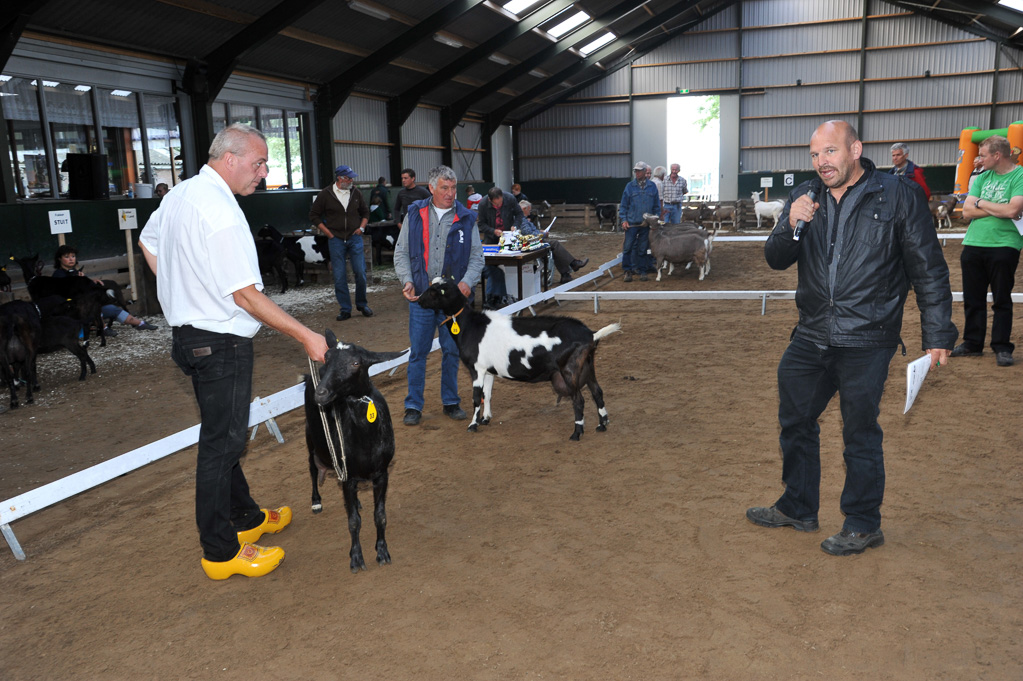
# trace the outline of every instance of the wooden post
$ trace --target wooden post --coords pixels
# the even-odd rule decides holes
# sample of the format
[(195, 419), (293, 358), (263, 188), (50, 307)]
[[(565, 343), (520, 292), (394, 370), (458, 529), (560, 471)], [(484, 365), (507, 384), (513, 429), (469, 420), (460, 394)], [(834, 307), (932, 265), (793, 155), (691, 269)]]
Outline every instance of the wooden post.
[(593, 207), (586, 203), (584, 213), (584, 228), (589, 228), (591, 223), (591, 208)]
[(58, 242), (59, 246), (64, 246), (65, 244), (65, 238), (64, 233), (60, 233), (56, 236), (58, 236)]
[(137, 286), (132, 234), (133, 230), (125, 230), (127, 253), (128, 260), (129, 278), (132, 301), (137, 303), (138, 297)]

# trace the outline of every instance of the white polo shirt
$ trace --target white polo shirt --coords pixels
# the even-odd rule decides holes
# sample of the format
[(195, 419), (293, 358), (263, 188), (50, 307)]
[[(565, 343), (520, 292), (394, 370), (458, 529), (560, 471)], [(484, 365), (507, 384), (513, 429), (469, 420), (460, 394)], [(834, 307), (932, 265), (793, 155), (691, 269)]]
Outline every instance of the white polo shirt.
[(208, 165), (204, 165), (199, 174), (174, 187), (164, 198), (141, 232), (140, 241), (157, 259), (157, 294), (168, 323), (174, 327), (188, 325), (210, 331), (252, 338), (261, 324), (233, 301), (232, 293), (253, 284), (261, 291), (263, 287), (253, 238), (247, 221), (233, 193), (222, 177)]

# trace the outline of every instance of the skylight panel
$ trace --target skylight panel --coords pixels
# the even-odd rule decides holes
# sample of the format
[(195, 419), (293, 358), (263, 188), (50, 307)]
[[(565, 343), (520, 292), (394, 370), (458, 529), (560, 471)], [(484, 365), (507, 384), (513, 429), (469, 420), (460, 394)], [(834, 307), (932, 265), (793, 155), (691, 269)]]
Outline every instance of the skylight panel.
[(537, 4), (540, 0), (511, 0), (503, 5), (504, 9), (514, 14), (519, 15), (525, 10)]
[(585, 56), (586, 56), (615, 40), (617, 36), (611, 32), (607, 32), (580, 48), (580, 52)]
[(578, 11), (573, 15), (562, 21), (546, 31), (550, 35), (556, 38), (559, 38), (575, 28), (590, 20), (590, 16), (586, 13), (582, 11)]

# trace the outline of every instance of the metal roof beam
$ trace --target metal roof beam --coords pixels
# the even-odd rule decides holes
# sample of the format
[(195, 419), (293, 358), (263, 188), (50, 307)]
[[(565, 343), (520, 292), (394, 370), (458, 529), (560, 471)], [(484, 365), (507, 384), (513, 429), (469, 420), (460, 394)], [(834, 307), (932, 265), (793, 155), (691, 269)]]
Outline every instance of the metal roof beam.
[(29, 2), (11, 2), (6, 9), (0, 12), (0, 71), (4, 68), (10, 58), (14, 48), (34, 14), (43, 8), (47, 4), (47, 0), (38, 0)]
[(454, 0), (446, 5), (440, 10), (419, 22), (416, 26), (402, 33), (371, 54), (326, 83), (330, 99), (323, 104), (331, 115), (336, 115), (356, 84), (366, 79), (398, 57), (414, 48), (416, 44), (440, 30), (465, 13), (488, 0)]
[(574, 0), (556, 0), (542, 6), (516, 23), (499, 32), (494, 36), (399, 95), (400, 106), (398, 112), (400, 120), (404, 122), (412, 112), (420, 99), (425, 95), (448, 81), (456, 75), (480, 61), (484, 60), (504, 46), (532, 30), (558, 13), (573, 5)]
[[(658, 15), (644, 22), (615, 41), (575, 64), (554, 75), (540, 84), (508, 102), (491, 113), (490, 118), (493, 125), (499, 125), (507, 115), (558, 84), (595, 64), (602, 59), (621, 49), (622, 45), (636, 41), (668, 21), (698, 5), (698, 0), (680, 0), (660, 11)], [(657, 44), (674, 37), (674, 33), (668, 33)], [(705, 16), (701, 15), (694, 24), (704, 20)], [(608, 72), (603, 72), (600, 77), (606, 76)]]
[(484, 97), (498, 90), (514, 79), (532, 70), (570, 48), (579, 41), (600, 31), (610, 24), (637, 8), (636, 0), (626, 0), (618, 3), (574, 32), (562, 37), (556, 43), (509, 69), (497, 77), (451, 105), (452, 119), (455, 125), (461, 120), (472, 105)]
[(287, 27), (324, 2), (324, 0), (284, 0), (203, 58), (207, 66), (207, 78), (211, 94), (214, 99), (230, 76), (240, 59), (281, 32), (283, 28)]

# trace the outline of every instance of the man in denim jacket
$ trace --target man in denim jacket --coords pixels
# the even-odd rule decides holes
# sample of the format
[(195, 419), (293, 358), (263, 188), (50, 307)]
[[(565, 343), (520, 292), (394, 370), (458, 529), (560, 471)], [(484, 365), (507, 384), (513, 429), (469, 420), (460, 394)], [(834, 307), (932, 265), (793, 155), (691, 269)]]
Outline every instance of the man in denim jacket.
[(625, 234), (622, 259), (622, 268), (625, 273), (624, 282), (632, 282), (634, 274), (639, 274), (641, 281), (647, 281), (647, 274), (654, 271), (652, 257), (648, 255), (649, 245), (649, 229), (644, 220), (644, 214), (660, 215), (660, 200), (656, 185), (646, 177), (650, 167), (646, 162), (638, 161), (633, 168), (635, 179), (627, 184), (622, 196), (619, 209)]

